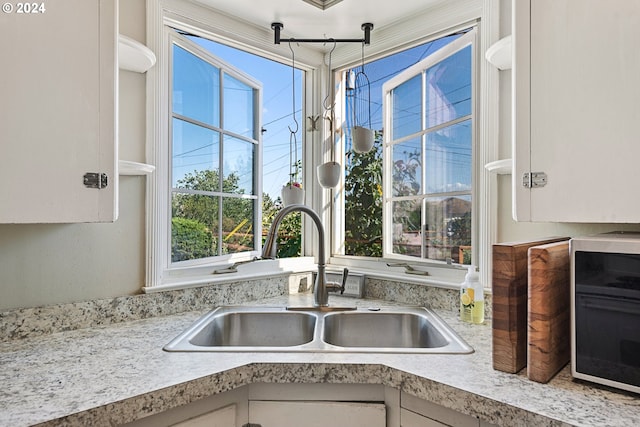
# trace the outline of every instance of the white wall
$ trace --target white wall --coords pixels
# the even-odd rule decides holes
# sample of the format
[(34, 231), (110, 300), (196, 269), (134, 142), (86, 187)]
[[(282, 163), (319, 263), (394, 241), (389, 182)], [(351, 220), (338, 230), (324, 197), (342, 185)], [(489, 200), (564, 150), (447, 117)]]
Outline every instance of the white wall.
[[(144, 228), (145, 177), (124, 177), (120, 181), (120, 218), (113, 224), (23, 225), (0, 225), (0, 309), (35, 306), (56, 303), (125, 295), (139, 292), (144, 282)], [(120, 103), (119, 126), (120, 158), (137, 161), (144, 161), (145, 116), (144, 112), (145, 90), (145, 76), (130, 72), (120, 72)], [(145, 41), (145, 0), (126, 0), (120, 2), (120, 32), (139, 41)], [(69, 16), (69, 25), (73, 25), (73, 17)]]

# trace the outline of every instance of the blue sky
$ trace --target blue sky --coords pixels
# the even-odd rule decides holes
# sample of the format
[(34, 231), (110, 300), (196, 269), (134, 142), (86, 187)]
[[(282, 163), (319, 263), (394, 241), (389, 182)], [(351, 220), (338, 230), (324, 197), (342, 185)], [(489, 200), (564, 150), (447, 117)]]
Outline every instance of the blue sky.
[[(295, 123), (292, 117), (293, 105), (292, 83), (293, 79), (291, 64), (283, 64), (232, 48), (222, 44), (199, 38), (193, 38), (194, 41), (211, 52), (219, 58), (250, 75), (263, 84), (263, 92), (262, 127), (267, 130), (263, 134), (263, 191), (269, 194), (274, 198), (279, 196), (281, 187), (289, 181), (289, 139), (290, 135), (289, 126), (295, 130)], [(297, 135), (299, 153), (302, 153), (302, 120), (300, 112), (302, 104), (302, 71), (296, 69), (295, 74), (297, 119), (300, 125)]]
[[(261, 82), (263, 87), (262, 127), (267, 130), (263, 134), (263, 191), (275, 198), (279, 196), (281, 187), (289, 180), (289, 143), (290, 135), (289, 126), (295, 129), (296, 125), (292, 117), (292, 79), (295, 83), (295, 102), (296, 116), (299, 123), (299, 130), (297, 134), (298, 149), (301, 154), (303, 120), (300, 113), (302, 102), (302, 71), (296, 69), (293, 80), (291, 63), (283, 64), (204, 39), (193, 37), (192, 39), (217, 57)], [(459, 36), (454, 35), (415, 47), (385, 58), (366, 64), (364, 70), (370, 82), (371, 128), (378, 130), (382, 129), (382, 85), (388, 80), (410, 66), (418, 62)], [(347, 118), (347, 129), (351, 124), (351, 119)], [(361, 71), (359, 64), (353, 71)], [(361, 99), (357, 105), (362, 106)]]

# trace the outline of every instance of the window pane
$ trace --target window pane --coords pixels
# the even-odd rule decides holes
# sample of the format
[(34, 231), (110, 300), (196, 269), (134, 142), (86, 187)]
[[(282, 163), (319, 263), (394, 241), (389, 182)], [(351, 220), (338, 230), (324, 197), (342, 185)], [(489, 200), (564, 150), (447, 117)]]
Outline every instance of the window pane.
[(471, 46), (468, 46), (427, 70), (426, 79), (426, 128), (428, 128), (471, 114)]
[(426, 165), (425, 169), (427, 193), (438, 193), (460, 191), (472, 191), (472, 185), (471, 166), (472, 150), (471, 119), (439, 130), (427, 135), (426, 158)]
[(392, 193), (393, 197), (414, 195), (422, 193), (422, 159), (421, 138), (415, 138), (406, 142), (397, 144), (392, 147), (393, 157), (392, 186)]
[(256, 201), (252, 199), (230, 198), (223, 198), (223, 219), (222, 223), (223, 229), (223, 237), (222, 248), (223, 254), (249, 251), (255, 249), (254, 240), (254, 231), (253, 227), (254, 219), (255, 205)]
[(254, 89), (225, 73), (224, 78), (224, 129), (249, 138), (254, 138)]
[(421, 257), (422, 249), (422, 235), (421, 231), (422, 217), (422, 203), (421, 199), (414, 199), (412, 200), (404, 200), (392, 202), (392, 210), (393, 224), (392, 222), (393, 253), (417, 257)]
[(224, 182), (224, 187), (223, 191), (228, 193), (249, 194), (254, 194), (253, 187), (254, 179), (253, 172), (255, 144), (226, 135), (224, 137), (224, 164), (223, 168)]
[(392, 108), (393, 112), (392, 119), (392, 126), (393, 130), (392, 139), (398, 139), (412, 134), (418, 132), (422, 129), (422, 103), (421, 99), (422, 87), (422, 76), (418, 75), (400, 85), (392, 91)]
[(172, 194), (171, 246), (171, 262), (176, 262), (194, 259), (204, 258), (217, 255), (217, 227), (218, 197), (178, 193)]
[(172, 153), (172, 184), (174, 188), (192, 188), (210, 191), (219, 191), (218, 171), (220, 138), (219, 133), (175, 118), (172, 121), (173, 130)]
[(182, 115), (215, 127), (220, 126), (220, 91), (219, 82), (220, 70), (177, 45), (174, 45), (173, 52), (173, 113)]
[(451, 257), (457, 263), (459, 258), (460, 246), (466, 247), (471, 245), (471, 196), (462, 196), (460, 197), (438, 197), (428, 198), (426, 204), (426, 222), (424, 226), (426, 241), (426, 256), (431, 259), (445, 261)]

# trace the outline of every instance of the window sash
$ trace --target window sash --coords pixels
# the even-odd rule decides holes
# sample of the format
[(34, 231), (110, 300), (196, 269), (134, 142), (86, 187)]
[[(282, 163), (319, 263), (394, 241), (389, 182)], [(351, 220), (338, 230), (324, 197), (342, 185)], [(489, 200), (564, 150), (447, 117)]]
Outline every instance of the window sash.
[[(260, 189), (261, 161), (261, 122), (262, 84), (251, 77), (207, 51), (167, 26), (169, 57), (169, 83), (168, 98), (169, 114), (168, 151), (173, 153), (173, 124), (175, 119), (191, 125), (215, 133), (217, 141), (217, 152), (213, 153), (210, 167), (218, 171), (218, 187), (212, 191), (205, 191), (179, 187), (175, 186), (173, 155), (169, 156), (170, 185), (168, 200), (170, 204), (176, 194), (210, 197), (213, 204), (218, 204), (217, 212), (211, 212), (214, 222), (211, 233), (213, 238), (217, 240), (212, 256), (198, 257), (192, 259), (173, 261), (172, 254), (173, 237), (171, 231), (167, 235), (167, 256), (170, 268), (214, 262), (223, 255), (223, 243), (225, 239), (224, 212), (223, 208), (225, 201), (242, 199), (253, 200), (250, 218), (250, 227), (253, 231), (253, 249), (236, 253), (233, 255), (245, 253), (251, 258), (260, 252), (262, 231), (262, 193)], [(193, 55), (202, 62), (211, 66), (218, 71), (214, 76), (218, 81), (212, 102), (218, 105), (212, 109), (219, 115), (210, 123), (175, 111), (173, 99), (173, 55), (176, 46)], [(223, 185), (226, 173), (224, 169), (225, 161), (225, 142), (233, 139), (253, 145), (251, 166), (252, 176), (249, 194), (224, 192)], [(225, 95), (227, 82), (239, 83), (246, 86), (252, 90), (251, 135), (244, 135), (228, 129), (225, 120)], [(171, 230), (174, 214), (169, 213), (167, 227)]]
[[(426, 201), (431, 198), (441, 198), (449, 196), (463, 197), (468, 196), (473, 200), (474, 179), (478, 179), (473, 173), (474, 167), (473, 153), (476, 139), (474, 122), (475, 100), (475, 61), (473, 60), (476, 40), (476, 29), (472, 28), (468, 33), (453, 41), (436, 52), (395, 76), (383, 85), (383, 95), (384, 127), (386, 131), (383, 137), (383, 189), (384, 193), (383, 206), (383, 257), (407, 260), (413, 262), (438, 262), (429, 258), (426, 252)], [(429, 135), (464, 122), (470, 121), (472, 157), (470, 161), (470, 174), (471, 178), (470, 189), (463, 191), (428, 191), (427, 174), (424, 169), (428, 166), (427, 139)], [(427, 105), (426, 80), (427, 72), (435, 66), (470, 46), (471, 50), (471, 113), (448, 120), (429, 127), (426, 116)], [(396, 139), (393, 133), (393, 91), (404, 83), (421, 77), (421, 99), (420, 111), (421, 130), (402, 135)], [(393, 208), (395, 203), (409, 202), (413, 200), (421, 205), (421, 222), (420, 229), (415, 231), (421, 234), (420, 251), (419, 257), (394, 253)], [(393, 183), (393, 148), (413, 140), (419, 141), (421, 170), (420, 175), (420, 189), (414, 194), (394, 194), (392, 189)], [(472, 217), (477, 215), (475, 204), (472, 203)], [(471, 236), (473, 241), (473, 230)]]

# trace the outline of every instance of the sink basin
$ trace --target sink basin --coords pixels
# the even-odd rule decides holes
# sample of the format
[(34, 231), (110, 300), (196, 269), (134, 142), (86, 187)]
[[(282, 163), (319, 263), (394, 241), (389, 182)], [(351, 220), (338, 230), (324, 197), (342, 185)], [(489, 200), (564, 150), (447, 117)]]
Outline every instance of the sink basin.
[(293, 312), (275, 308), (261, 308), (223, 307), (209, 313), (203, 317), (190, 328), (165, 347), (169, 351), (189, 350), (195, 348), (205, 350), (214, 348), (229, 347), (229, 351), (237, 351), (236, 347), (249, 347), (284, 348), (303, 345), (312, 341), (314, 337), (316, 317), (313, 313)]
[(167, 351), (186, 351), (219, 352), (223, 351), (248, 352), (354, 352), (413, 353), (419, 354), (436, 353), (472, 353), (473, 349), (463, 340), (441, 319), (432, 311), (423, 307), (391, 307), (345, 311), (312, 308), (258, 307), (219, 307), (205, 315), (163, 348)]
[(449, 342), (445, 337), (425, 314), (409, 312), (352, 312), (350, 313), (337, 313), (326, 316), (324, 321), (323, 340), (329, 344), (342, 347), (369, 347), (392, 348), (437, 348), (446, 346)]

